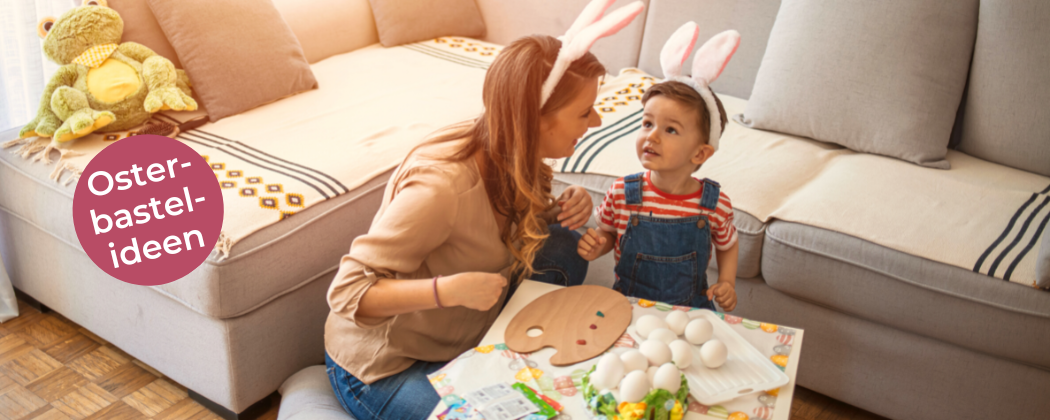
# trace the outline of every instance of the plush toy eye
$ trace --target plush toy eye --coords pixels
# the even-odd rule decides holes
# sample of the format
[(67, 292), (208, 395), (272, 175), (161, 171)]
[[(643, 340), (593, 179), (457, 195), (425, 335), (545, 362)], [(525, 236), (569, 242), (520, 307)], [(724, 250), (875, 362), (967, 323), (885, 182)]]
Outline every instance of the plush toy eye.
[(53, 17), (44, 17), (38, 24), (37, 28), (39, 37), (41, 38), (45, 38), (54, 25), (56, 19)]
[(108, 7), (108, 4), (106, 0), (85, 0), (82, 2), (82, 6), (99, 6)]

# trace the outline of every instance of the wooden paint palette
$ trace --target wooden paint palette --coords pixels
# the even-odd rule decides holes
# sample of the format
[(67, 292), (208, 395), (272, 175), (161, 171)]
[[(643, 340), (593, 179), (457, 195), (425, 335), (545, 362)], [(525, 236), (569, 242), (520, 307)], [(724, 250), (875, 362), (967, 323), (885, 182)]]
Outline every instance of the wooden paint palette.
[[(508, 349), (521, 353), (530, 353), (546, 347), (556, 348), (557, 352), (549, 358), (553, 366), (565, 366), (575, 364), (595, 357), (606, 351), (622, 336), (632, 319), (632, 308), (626, 297), (615, 290), (600, 286), (582, 285), (562, 289), (543, 295), (526, 306), (511, 321), (505, 331), (505, 341)], [(527, 332), (533, 329), (541, 330), (542, 334), (531, 338)]]

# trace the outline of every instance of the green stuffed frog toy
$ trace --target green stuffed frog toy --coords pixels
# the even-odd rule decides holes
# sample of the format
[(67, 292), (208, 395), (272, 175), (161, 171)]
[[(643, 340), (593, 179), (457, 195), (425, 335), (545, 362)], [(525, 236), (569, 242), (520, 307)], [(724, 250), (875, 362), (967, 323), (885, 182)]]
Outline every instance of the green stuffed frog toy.
[(19, 134), (22, 139), (36, 136), (53, 138), (48, 148), (62, 147), (66, 143), (94, 132), (107, 132), (127, 130), (146, 122), (154, 112), (164, 110), (191, 111), (198, 108), (191, 96), (190, 82), (184, 71), (175, 69), (171, 61), (139, 43), (120, 42), (123, 32), (123, 21), (117, 12), (107, 7), (105, 0), (87, 0), (79, 7), (73, 8), (58, 19), (44, 18), (38, 26), (45, 56), (61, 65), (45, 88), (36, 117), (23, 127)]

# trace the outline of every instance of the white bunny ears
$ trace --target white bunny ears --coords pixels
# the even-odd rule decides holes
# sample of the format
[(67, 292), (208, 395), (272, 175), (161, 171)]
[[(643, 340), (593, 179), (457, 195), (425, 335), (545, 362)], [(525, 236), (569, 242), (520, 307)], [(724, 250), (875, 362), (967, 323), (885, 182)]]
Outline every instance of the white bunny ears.
[(740, 34), (734, 30), (727, 30), (716, 35), (701, 46), (694, 57), (691, 78), (682, 74), (682, 67), (691, 52), (699, 34), (699, 28), (695, 22), (689, 21), (673, 33), (661, 50), (660, 61), (666, 80), (677, 81), (688, 85), (697, 91), (703, 99), (710, 116), (710, 134), (707, 143), (716, 148), (722, 131), (721, 124), (721, 114), (713, 93), (709, 87), (719, 76), (740, 44)]
[(542, 86), (540, 107), (544, 106), (562, 77), (572, 63), (583, 56), (598, 39), (614, 34), (627, 25), (644, 9), (644, 5), (640, 0), (622, 7), (603, 17), (604, 12), (608, 9), (615, 0), (592, 0), (584, 9), (565, 34), (560, 38), (562, 45), (556, 60), (549, 75)]

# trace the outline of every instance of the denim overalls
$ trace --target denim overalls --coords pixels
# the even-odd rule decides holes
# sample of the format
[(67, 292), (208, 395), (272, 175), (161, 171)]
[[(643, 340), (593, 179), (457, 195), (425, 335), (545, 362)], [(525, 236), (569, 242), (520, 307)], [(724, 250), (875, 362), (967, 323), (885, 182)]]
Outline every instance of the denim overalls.
[[(620, 238), (621, 255), (615, 269), (617, 279), (614, 288), (626, 295), (669, 304), (711, 309), (715, 310), (713, 303), (706, 297), (707, 283), (706, 272), (711, 251), (711, 230), (707, 216), (702, 215), (680, 218), (657, 218), (632, 211), (625, 233)], [(641, 208), (644, 172), (624, 177), (626, 205)], [(713, 181), (704, 178), (700, 206), (712, 212), (718, 206), (720, 185)]]

